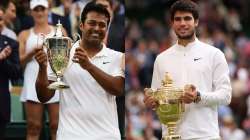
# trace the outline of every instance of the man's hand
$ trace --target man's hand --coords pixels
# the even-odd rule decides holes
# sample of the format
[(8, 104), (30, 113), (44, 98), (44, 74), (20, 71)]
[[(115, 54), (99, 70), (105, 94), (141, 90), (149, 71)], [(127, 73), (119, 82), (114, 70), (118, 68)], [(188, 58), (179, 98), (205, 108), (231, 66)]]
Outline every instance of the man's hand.
[(152, 96), (148, 95), (151, 94), (148, 92), (153, 92), (151, 90), (146, 88), (145, 90), (144, 88), (144, 97), (143, 102), (145, 103), (146, 107), (151, 108), (153, 110), (155, 110), (159, 105), (157, 101), (158, 100), (155, 100)]
[(92, 64), (89, 60), (87, 53), (84, 49), (85, 48), (79, 47), (77, 49), (76, 47), (75, 53), (73, 57), (72, 61), (76, 63), (79, 63), (82, 68), (88, 70), (92, 65)]
[(184, 90), (184, 94), (185, 95), (181, 96), (182, 101), (187, 104), (189, 104), (193, 102), (195, 102), (193, 101), (197, 98), (197, 94), (196, 87), (195, 86), (191, 84), (187, 84), (186, 86), (185, 84)]
[(5, 59), (11, 54), (12, 50), (10, 46), (8, 46), (4, 48), (0, 53), (0, 61)]
[(38, 63), (40, 68), (47, 68), (47, 56), (42, 47), (38, 47), (34, 50), (35, 52), (35, 58)]

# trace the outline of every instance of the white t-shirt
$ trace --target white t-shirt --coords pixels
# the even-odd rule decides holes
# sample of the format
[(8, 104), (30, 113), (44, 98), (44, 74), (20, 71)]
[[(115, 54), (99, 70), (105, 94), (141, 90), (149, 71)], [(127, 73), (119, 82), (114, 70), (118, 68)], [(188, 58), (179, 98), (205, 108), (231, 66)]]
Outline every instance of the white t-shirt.
[[(207, 44), (201, 42), (196, 38), (195, 41), (190, 43), (185, 47), (182, 46), (177, 43), (170, 48), (158, 55), (155, 62), (151, 88), (155, 89), (160, 87), (166, 72), (169, 72), (173, 80), (174, 87), (183, 87), (187, 84), (191, 84), (195, 85), (197, 90), (201, 93), (201, 100), (198, 104), (194, 103), (188, 104), (185, 105), (185, 112), (183, 115), (183, 117), (179, 123), (177, 129), (178, 133), (181, 135), (183, 140), (196, 138), (200, 140), (216, 139), (219, 138), (218, 118), (217, 109), (218, 105), (222, 104), (225, 105), (230, 103), (231, 99), (231, 88), (229, 76), (229, 71), (227, 63), (223, 53), (218, 49), (214, 47)], [(163, 134), (167, 133), (165, 128), (163, 128)]]
[[(114, 96), (106, 92), (88, 72), (82, 68), (80, 66), (78, 63), (73, 63), (72, 58), (74, 54), (76, 48), (80, 46), (78, 41), (72, 48), (70, 54), (70, 61), (67, 69), (64, 74), (64, 82), (68, 84), (71, 88), (62, 90), (60, 96), (59, 124), (57, 134), (57, 140), (84, 140), (82, 139), (91, 140), (120, 140), (120, 134), (118, 124), (117, 108)], [(113, 76), (119, 76), (124, 77), (124, 73), (121, 66), (123, 54), (110, 49), (104, 46), (102, 50), (92, 58), (90, 60), (93, 64), (105, 72)], [(53, 72), (49, 72), (49, 80), (55, 80)]]

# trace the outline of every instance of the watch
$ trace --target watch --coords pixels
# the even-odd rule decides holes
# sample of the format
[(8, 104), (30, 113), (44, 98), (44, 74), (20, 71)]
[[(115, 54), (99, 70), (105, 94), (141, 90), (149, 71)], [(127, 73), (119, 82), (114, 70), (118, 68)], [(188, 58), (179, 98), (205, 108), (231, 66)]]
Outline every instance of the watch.
[(195, 92), (197, 93), (197, 97), (195, 98), (193, 102), (195, 103), (199, 103), (201, 100), (201, 95), (199, 91)]

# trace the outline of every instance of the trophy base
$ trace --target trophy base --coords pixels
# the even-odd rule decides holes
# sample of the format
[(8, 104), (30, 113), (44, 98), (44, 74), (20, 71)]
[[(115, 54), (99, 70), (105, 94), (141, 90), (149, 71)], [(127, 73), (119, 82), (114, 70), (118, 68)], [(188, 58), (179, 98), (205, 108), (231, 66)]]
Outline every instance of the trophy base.
[(48, 87), (48, 89), (57, 90), (66, 89), (70, 87), (63, 82), (59, 81), (60, 82), (55, 82), (51, 83)]
[(161, 139), (163, 140), (181, 140), (181, 136), (179, 135), (172, 135), (170, 136), (166, 136)]

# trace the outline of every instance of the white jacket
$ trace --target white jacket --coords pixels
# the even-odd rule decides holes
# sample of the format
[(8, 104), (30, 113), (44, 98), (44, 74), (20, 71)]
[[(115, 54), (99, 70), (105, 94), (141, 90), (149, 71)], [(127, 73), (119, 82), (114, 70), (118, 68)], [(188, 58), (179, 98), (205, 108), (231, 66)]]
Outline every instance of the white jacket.
[[(161, 87), (161, 82), (166, 72), (169, 72), (172, 78), (173, 78), (174, 86), (179, 87), (184, 87), (185, 84), (191, 84), (195, 85), (197, 90), (201, 93), (201, 100), (197, 105), (196, 103), (186, 104), (185, 108), (185, 112), (181, 120), (177, 129), (179, 133), (182, 137), (182, 139), (192, 139), (196, 138), (201, 140), (214, 139), (219, 138), (218, 116), (217, 109), (218, 105), (226, 105), (230, 103), (231, 99), (231, 89), (228, 66), (224, 54), (220, 50), (214, 47), (199, 41), (197, 38), (195, 41), (190, 43), (186, 46), (182, 46), (177, 43), (170, 48), (158, 55), (155, 62), (151, 88), (155, 89)], [(166, 132), (165, 127), (163, 134), (167, 133)]]

